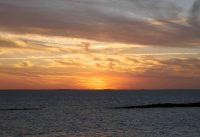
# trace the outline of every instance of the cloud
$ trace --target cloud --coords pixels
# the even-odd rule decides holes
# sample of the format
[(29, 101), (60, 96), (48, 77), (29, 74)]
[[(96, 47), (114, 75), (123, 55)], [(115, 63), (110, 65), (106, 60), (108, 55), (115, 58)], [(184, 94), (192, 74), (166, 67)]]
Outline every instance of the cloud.
[(72, 59), (72, 61), (68, 60), (58, 60), (55, 62), (59, 63), (65, 67), (69, 67), (73, 65), (75, 67), (84, 68), (88, 68), (92, 70), (103, 71), (107, 72), (111, 71), (111, 73), (124, 75), (128, 77), (153, 77), (158, 78), (156, 77), (168, 78), (172, 77), (179, 78), (200, 78), (200, 73), (199, 69), (200, 65), (200, 59), (198, 58), (186, 58), (182, 59), (180, 58), (176, 58), (160, 59), (149, 56), (130, 56), (126, 57), (114, 56), (99, 56), (97, 61), (95, 57), (90, 57), (90, 59), (86, 59), (86, 60), (90, 60), (88, 64), (87, 62), (89, 61), (82, 60), (76, 61)]
[(198, 69), (200, 66), (200, 59), (198, 58), (191, 58), (183, 59), (173, 58), (175, 59), (162, 60), (158, 61), (158, 63), (147, 69), (143, 75), (146, 76), (159, 77), (163, 77), (174, 78), (172, 77), (179, 78), (200, 78), (200, 70)]
[(196, 27), (198, 27), (200, 30), (200, 1), (199, 0), (195, 0), (192, 7), (191, 11), (190, 20), (191, 18), (190, 23)]
[(33, 67), (34, 65), (32, 62), (28, 61), (24, 61), (20, 63), (15, 65), (16, 67), (20, 68), (24, 68)]
[(63, 66), (64, 67), (77, 66), (82, 67), (83, 65), (84, 64), (80, 64), (82, 63), (77, 61), (76, 62), (73, 60), (66, 60), (68, 61), (64, 60), (65, 61), (61, 60), (56, 60), (55, 62)]
[[(54, 81), (59, 84), (60, 87), (66, 87), (65, 83), (75, 77), (75, 82), (83, 78), (87, 79), (89, 75), (90, 77), (100, 76), (104, 76), (109, 77), (114, 79), (113, 82), (117, 82), (116, 79), (125, 78), (125, 80), (118, 81), (120, 85), (124, 88), (134, 88), (133, 83), (138, 87), (143, 88), (147, 87), (150, 88), (158, 87), (160, 85), (160, 87), (171, 87), (167, 84), (173, 85), (174, 81), (180, 84), (172, 86), (175, 87), (181, 87), (181, 84), (185, 83), (184, 86), (189, 86), (196, 85), (192, 87), (196, 87), (197, 84), (187, 84), (189, 83), (198, 82), (200, 78), (200, 61), (199, 57), (193, 58), (156, 58), (149, 56), (134, 56), (110, 55), (96, 54), (90, 55), (80, 54), (78, 55), (74, 55), (67, 58), (53, 59), (55, 58), (47, 59), (49, 58), (36, 58), (36, 60), (27, 60), (27, 59), (11, 61), (5, 60), (0, 64), (0, 75), (5, 75), (8, 79), (12, 77), (17, 78), (21, 78), (22, 81), (27, 79), (36, 81), (35, 86), (44, 81), (55, 84)], [(7, 81), (8, 84), (11, 81)], [(136, 82), (140, 80), (140, 83)], [(67, 87), (71, 87), (69, 84)], [(48, 59), (47, 61), (44, 60)]]
[(6, 39), (0, 37), (0, 49), (3, 50), (7, 50), (11, 51), (13, 49), (18, 50), (16, 49), (27, 50), (42, 50), (38, 48), (30, 44), (29, 44), (25, 41), (18, 39), (8, 39), (4, 38)]
[(181, 17), (180, 13), (186, 14), (183, 7), (179, 6), (177, 2), (170, 0), (162, 1), (164, 0), (126, 0), (122, 1), (118, 0), (101, 0), (103, 1), (95, 0), (81, 0), (66, 1), (58, 0), (57, 2), (49, 1), (48, 4), (40, 5), (31, 1), (25, 1), (18, 3), (11, 1), (2, 0), (0, 7), (0, 29), (6, 31), (11, 31), (19, 33), (32, 33), (50, 35), (91, 39), (100, 41), (111, 42), (127, 43), (154, 46), (186, 47), (199, 46), (200, 42), (200, 30), (195, 27), (198, 23), (197, 15), (199, 8), (199, 2), (195, 0), (191, 12), (192, 13), (190, 18), (192, 23), (182, 21), (182, 18), (188, 18), (186, 17)]
[(20, 46), (13, 42), (14, 41), (2, 40), (0, 38), (0, 49), (7, 48), (20, 48)]

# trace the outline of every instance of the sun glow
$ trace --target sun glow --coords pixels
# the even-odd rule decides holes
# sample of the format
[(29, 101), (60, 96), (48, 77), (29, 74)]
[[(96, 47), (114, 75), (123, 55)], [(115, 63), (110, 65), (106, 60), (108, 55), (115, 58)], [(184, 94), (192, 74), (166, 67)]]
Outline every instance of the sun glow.
[(103, 78), (93, 77), (92, 78), (88, 78), (84, 84), (86, 87), (86, 88), (93, 89), (105, 89), (109, 87), (108, 84), (107, 80)]

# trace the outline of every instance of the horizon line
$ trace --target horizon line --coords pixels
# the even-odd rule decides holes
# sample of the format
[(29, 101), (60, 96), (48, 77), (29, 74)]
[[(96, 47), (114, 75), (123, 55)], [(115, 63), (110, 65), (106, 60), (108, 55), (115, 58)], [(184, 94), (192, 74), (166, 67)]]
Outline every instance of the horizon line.
[(184, 89), (178, 88), (170, 89), (166, 88), (163, 88), (159, 89), (0, 89), (0, 91), (57, 91), (55, 90), (60, 91), (123, 91), (121, 90), (128, 91), (161, 91), (159, 90), (167, 91), (182, 90), (182, 91), (185, 90), (200, 90), (200, 89), (192, 88)]

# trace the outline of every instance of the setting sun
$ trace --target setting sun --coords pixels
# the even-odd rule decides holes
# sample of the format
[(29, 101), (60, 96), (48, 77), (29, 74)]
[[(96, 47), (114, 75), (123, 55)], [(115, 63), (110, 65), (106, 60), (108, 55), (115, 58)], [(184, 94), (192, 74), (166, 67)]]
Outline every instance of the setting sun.
[(104, 89), (108, 88), (108, 84), (106, 80), (106, 79), (95, 77), (91, 77), (93, 78), (88, 78), (84, 84), (85, 84), (86, 88), (93, 89)]

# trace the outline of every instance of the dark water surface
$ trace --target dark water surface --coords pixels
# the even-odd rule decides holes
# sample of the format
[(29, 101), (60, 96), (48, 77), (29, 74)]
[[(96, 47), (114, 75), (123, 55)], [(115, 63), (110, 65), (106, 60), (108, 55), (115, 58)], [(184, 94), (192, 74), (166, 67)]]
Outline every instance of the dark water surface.
[(200, 102), (200, 91), (189, 90), (159, 91), (112, 91), (107, 91), (0, 91), (0, 109), (4, 109), (4, 111), (0, 111), (0, 137), (119, 137), (188, 137), (200, 137), (200, 108), (163, 108), (141, 109), (108, 109), (114, 107), (140, 105), (163, 103), (181, 103)]

